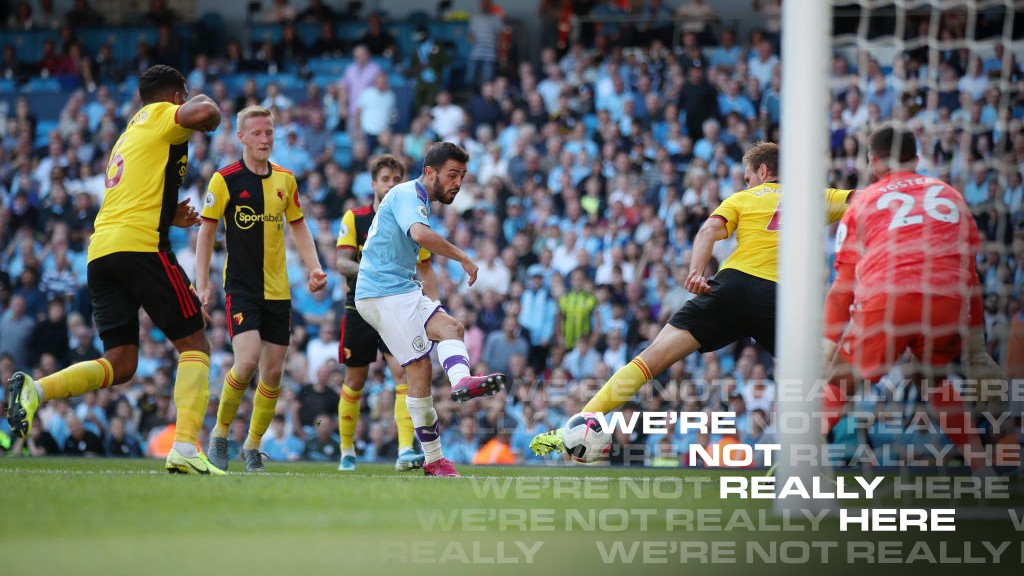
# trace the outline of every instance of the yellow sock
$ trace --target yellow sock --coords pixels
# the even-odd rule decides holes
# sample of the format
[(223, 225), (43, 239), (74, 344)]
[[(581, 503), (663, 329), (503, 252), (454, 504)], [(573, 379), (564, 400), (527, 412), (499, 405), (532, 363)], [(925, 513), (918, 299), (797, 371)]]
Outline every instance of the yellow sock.
[(113, 370), (109, 361), (103, 357), (99, 359), (81, 362), (68, 367), (56, 373), (39, 380), (38, 383), (43, 392), (44, 399), (66, 398), (79, 396), (90, 391), (109, 387), (113, 381)]
[(196, 351), (188, 351), (180, 354), (176, 379), (174, 389), (174, 398), (177, 414), (175, 441), (196, 445), (199, 431), (202, 425), (209, 398), (209, 358), (207, 354)]
[(406, 402), (408, 385), (404, 383), (402, 384), (397, 384), (395, 390), (394, 416), (397, 427), (398, 435), (399, 452), (413, 448), (414, 436), (414, 429), (411, 417)]
[(265, 433), (274, 415), (278, 397), (280, 392), (280, 384), (273, 388), (260, 379), (254, 399), (252, 416), (248, 436), (243, 445), (244, 449), (259, 449), (262, 437)]
[(583, 408), (584, 412), (608, 413), (620, 407), (627, 401), (645, 384), (653, 378), (650, 370), (641, 358), (636, 357), (629, 363), (618, 370)]
[(360, 413), (360, 403), (362, 390), (356, 391), (344, 384), (338, 405), (339, 425), (339, 432), (342, 450), (350, 450), (354, 448), (354, 436)]
[(236, 416), (237, 411), (248, 385), (248, 381), (243, 381), (232, 367), (224, 379), (217, 414), (217, 423), (211, 435), (227, 439), (229, 433), (230, 425)]

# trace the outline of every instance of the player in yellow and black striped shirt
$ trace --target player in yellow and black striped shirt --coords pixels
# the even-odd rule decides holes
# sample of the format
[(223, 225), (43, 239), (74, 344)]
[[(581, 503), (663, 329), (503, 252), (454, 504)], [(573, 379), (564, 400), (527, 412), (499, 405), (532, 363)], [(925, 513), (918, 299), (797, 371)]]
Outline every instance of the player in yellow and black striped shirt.
[(308, 276), (307, 287), (311, 293), (326, 287), (326, 275), (321, 269), (312, 235), (304, 222), (294, 174), (268, 161), (273, 147), (274, 123), (270, 110), (251, 105), (238, 113), (237, 122), (238, 137), (243, 146), (242, 159), (216, 172), (210, 180), (202, 214), (203, 222), (197, 242), (196, 255), (197, 288), (204, 307), (208, 308), (215, 301), (209, 271), (214, 239), (221, 219), (226, 223), (225, 241), (227, 256), (224, 272), (227, 320), (234, 353), (234, 365), (224, 379), (216, 425), (210, 435), (209, 458), (218, 468), (227, 469), (228, 430), (248, 385), (259, 367), (260, 378), (255, 396), (249, 433), (242, 450), (246, 471), (264, 470), (259, 445), (273, 415), (280, 387), (280, 379), (291, 333), (291, 299), (286, 267), (284, 230), (286, 220)]
[[(686, 288), (698, 296), (690, 300), (677, 311), (648, 348), (617, 372), (612, 377), (583, 408), (584, 412), (607, 413), (619, 407), (635, 394), (639, 388), (694, 351), (714, 351), (742, 337), (752, 337), (774, 355), (777, 267), (782, 191), (778, 183), (778, 146), (772, 143), (761, 142), (748, 149), (743, 158), (748, 189), (733, 194), (722, 203), (701, 227), (694, 242)], [(733, 234), (737, 234), (737, 248), (712, 279), (705, 276), (714, 243)], [(842, 217), (853, 191), (829, 189), (826, 193), (829, 222), (836, 222)], [(565, 451), (560, 429), (537, 435), (530, 446), (538, 454), (546, 454), (552, 450)]]
[(198, 453), (195, 445), (208, 399), (209, 346), (198, 301), (187, 276), (177, 262), (168, 242), (169, 226), (188, 227), (198, 224), (198, 216), (187, 201), (178, 202), (178, 192), (186, 170), (188, 141), (193, 132), (214, 130), (220, 123), (219, 107), (209, 98), (201, 94), (186, 101), (187, 91), (183, 74), (168, 66), (156, 65), (139, 77), (138, 90), (143, 104), (114, 145), (107, 166), (104, 197), (89, 248), (88, 285), (97, 329), (106, 349), (103, 358), (74, 365), (36, 382), (22, 372), (11, 378), (12, 402), (8, 412), (9, 423), (18, 436), (27, 436), (36, 408), (48, 398), (65, 398), (132, 380), (138, 361), (139, 330), (138, 311), (141, 306), (180, 353), (174, 392), (177, 415), (174, 445), (165, 464), (169, 472), (223, 474)]

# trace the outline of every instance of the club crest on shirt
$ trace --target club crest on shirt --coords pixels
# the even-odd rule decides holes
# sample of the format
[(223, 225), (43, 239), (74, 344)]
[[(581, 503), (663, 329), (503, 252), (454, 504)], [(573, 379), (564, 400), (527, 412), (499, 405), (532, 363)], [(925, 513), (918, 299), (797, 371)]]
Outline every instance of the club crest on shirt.
[(422, 336), (417, 336), (412, 342), (412, 347), (415, 352), (423, 352), (425, 349), (425, 344), (424, 340)]
[(240, 326), (244, 321), (244, 317), (243, 313), (239, 312), (232, 315), (232, 316), (235, 322), (235, 324)]
[(283, 189), (277, 189), (276, 192), (277, 197), (281, 200), (285, 199), (284, 198), (284, 194), (285, 194)]

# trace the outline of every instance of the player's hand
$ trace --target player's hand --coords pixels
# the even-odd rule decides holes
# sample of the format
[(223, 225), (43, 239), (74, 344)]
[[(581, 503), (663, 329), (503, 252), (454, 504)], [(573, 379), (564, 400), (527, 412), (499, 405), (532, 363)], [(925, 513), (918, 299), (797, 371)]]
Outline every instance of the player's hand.
[(478, 266), (471, 260), (467, 259), (466, 261), (462, 262), (463, 269), (467, 275), (468, 279), (468, 285), (471, 286), (475, 283), (477, 276), (478, 270)]
[(177, 204), (175, 214), (171, 222), (171, 225), (182, 228), (187, 228), (201, 225), (201, 220), (199, 214), (190, 203), (190, 199), (187, 198)]
[(707, 278), (702, 274), (703, 270), (691, 270), (686, 279), (684, 285), (687, 290), (694, 294), (701, 295), (709, 294), (711, 292), (711, 288)]
[(208, 327), (212, 322), (211, 309), (214, 302), (214, 297), (212, 285), (208, 284), (196, 287), (197, 296), (200, 300), (201, 304), (201, 309), (205, 323)]
[(314, 293), (325, 288), (327, 283), (327, 275), (323, 270), (318, 268), (310, 272), (307, 284), (307, 288), (310, 293)]

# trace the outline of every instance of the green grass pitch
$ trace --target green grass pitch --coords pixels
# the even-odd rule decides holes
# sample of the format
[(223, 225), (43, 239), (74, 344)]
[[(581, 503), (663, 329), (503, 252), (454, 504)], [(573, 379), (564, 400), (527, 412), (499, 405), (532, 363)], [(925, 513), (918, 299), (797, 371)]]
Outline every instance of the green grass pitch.
[[(812, 523), (795, 518), (787, 525), (769, 513), (771, 501), (718, 498), (718, 472), (675, 469), (622, 469), (602, 467), (459, 467), (463, 479), (424, 478), (421, 472), (397, 473), (388, 465), (360, 465), (357, 473), (338, 473), (333, 465), (268, 463), (266, 475), (235, 473), (222, 478), (166, 475), (160, 461), (148, 460), (7, 458), (0, 460), (0, 574), (5, 576), (42, 575), (90, 576), (187, 574), (191, 575), (452, 574), (537, 576), (547, 574), (579, 576), (602, 574), (799, 574), (822, 559), (815, 553), (801, 563), (806, 548), (784, 542), (819, 540), (893, 540), (893, 534), (840, 534), (836, 520), (823, 520), (814, 533)], [(969, 529), (973, 538), (1019, 541), (1006, 558), (1021, 561), (1020, 535), (1009, 522), (959, 523), (957, 534), (925, 535), (923, 539), (961, 541)], [(830, 561), (829, 574), (863, 574), (866, 567)], [(716, 541), (734, 544), (736, 565), (727, 563), (730, 553), (712, 552)], [(762, 556), (748, 557), (750, 541), (777, 558), (766, 565)], [(716, 563), (698, 561), (702, 546)], [(755, 572), (743, 565), (749, 560), (763, 566)]]

